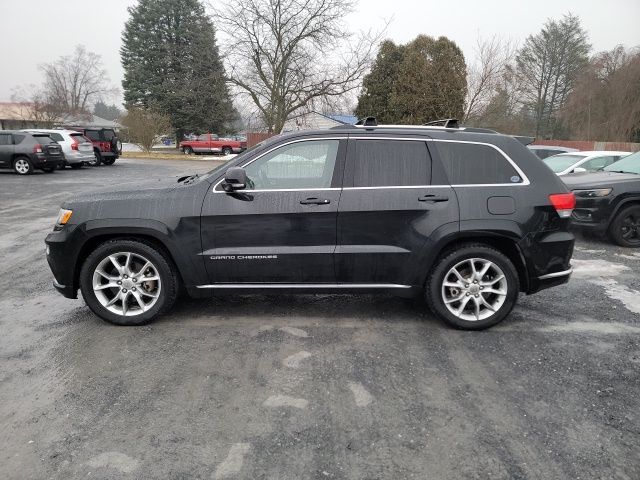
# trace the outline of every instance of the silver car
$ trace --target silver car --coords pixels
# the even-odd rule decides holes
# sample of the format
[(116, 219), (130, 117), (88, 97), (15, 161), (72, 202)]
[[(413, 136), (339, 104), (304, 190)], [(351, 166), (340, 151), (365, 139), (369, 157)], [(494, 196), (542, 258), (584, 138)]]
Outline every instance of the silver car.
[(65, 164), (75, 169), (81, 168), (83, 164), (96, 164), (96, 159), (92, 142), (81, 133), (73, 130), (53, 129), (27, 129), (26, 132), (35, 133), (42, 133), (46, 134), (60, 145), (65, 158)]
[(559, 176), (571, 173), (591, 172), (597, 171), (609, 165), (630, 154), (632, 152), (616, 151), (580, 151), (571, 153), (564, 153), (548, 157), (542, 160)]

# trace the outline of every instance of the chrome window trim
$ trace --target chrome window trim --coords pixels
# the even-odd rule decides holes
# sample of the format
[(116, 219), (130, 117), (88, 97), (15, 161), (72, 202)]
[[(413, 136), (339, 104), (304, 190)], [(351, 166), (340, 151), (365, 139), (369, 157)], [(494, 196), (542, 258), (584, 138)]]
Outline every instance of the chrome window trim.
[[(308, 141), (337, 140), (345, 140), (349, 138), (346, 136), (328, 136), (330, 137), (305, 138), (292, 140), (278, 145), (262, 153), (244, 164), (237, 166), (244, 168), (259, 159), (277, 149), (291, 144)], [(241, 193), (246, 192), (262, 192), (285, 191), (305, 191), (340, 190), (341, 188), (320, 187), (322, 188), (287, 189), (271, 189), (249, 190), (237, 190)], [(224, 177), (213, 186), (213, 193), (219, 193), (228, 194), (223, 190), (215, 190), (224, 180)]]
[[(279, 145), (272, 148), (244, 164), (240, 165), (243, 168), (271, 152), (281, 147), (295, 143), (307, 141), (330, 140), (392, 140), (411, 141), (434, 142), (475, 144), (488, 146), (498, 151), (509, 163), (514, 168), (521, 178), (522, 182), (516, 183), (470, 184), (432, 185), (404, 186), (386, 186), (364, 187), (334, 187), (294, 189), (270, 189), (248, 190), (239, 190), (240, 193), (249, 192), (261, 193), (268, 192), (322, 191), (343, 190), (364, 190), (387, 189), (426, 188), (462, 188), (481, 187), (485, 188), (492, 187), (512, 187), (527, 186), (531, 185), (529, 179), (519, 166), (501, 149), (495, 145), (485, 142), (458, 140), (439, 139), (427, 138), (414, 138), (382, 136), (333, 136), (329, 137), (307, 138), (293, 140)], [(222, 179), (213, 186), (213, 193), (217, 193), (228, 194), (223, 190), (215, 190), (222, 183), (224, 179)]]
[(217, 284), (199, 285), (195, 287), (199, 289), (222, 288), (232, 289), (237, 288), (262, 289), (263, 288), (326, 288), (338, 289), (343, 288), (400, 288), (407, 289), (412, 287), (410, 285), (394, 284), (373, 284), (355, 283), (351, 284), (337, 283), (316, 284), (286, 283), (221, 283)]

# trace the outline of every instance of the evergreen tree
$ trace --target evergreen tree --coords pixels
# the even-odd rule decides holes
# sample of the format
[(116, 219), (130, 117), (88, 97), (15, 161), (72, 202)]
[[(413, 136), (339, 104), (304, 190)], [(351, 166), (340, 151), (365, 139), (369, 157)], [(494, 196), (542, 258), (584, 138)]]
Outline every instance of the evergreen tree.
[(467, 88), (466, 77), (466, 66), (463, 54), (456, 44), (445, 37), (435, 38), (421, 35), (407, 45), (396, 46), (391, 42), (384, 42), (371, 72), (364, 78), (363, 87), (356, 110), (358, 116), (378, 116), (384, 123), (420, 124), (433, 120), (444, 118), (461, 118), (464, 111), (464, 102)]
[(126, 22), (122, 38), (121, 58), (125, 73), (123, 84), (125, 105), (132, 107), (152, 108), (168, 115), (179, 140), (184, 132), (208, 132), (223, 133), (227, 132), (236, 116), (227, 87), (224, 69), (216, 42), (214, 26), (199, 0), (140, 0), (138, 4), (129, 8), (130, 19)]
[(117, 105), (113, 104), (112, 105), (108, 105), (102, 101), (98, 101), (94, 106), (93, 110), (93, 114), (105, 119), (113, 121), (117, 121), (122, 116), (124, 112), (120, 110)]

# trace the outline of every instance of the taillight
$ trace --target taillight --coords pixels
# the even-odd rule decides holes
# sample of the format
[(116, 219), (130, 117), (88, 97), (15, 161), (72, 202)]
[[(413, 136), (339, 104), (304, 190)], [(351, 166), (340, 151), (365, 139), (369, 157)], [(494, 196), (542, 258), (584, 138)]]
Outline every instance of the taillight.
[(74, 137), (76, 136), (72, 136), (71, 138), (72, 140), (71, 149), (77, 151), (79, 148), (79, 141)]
[(561, 218), (569, 218), (571, 215), (576, 203), (575, 195), (572, 193), (565, 193), (561, 194), (553, 194), (549, 195), (549, 200), (556, 210), (558, 214)]
[(39, 144), (35, 144), (33, 147), (33, 153), (43, 153), (42, 146)]

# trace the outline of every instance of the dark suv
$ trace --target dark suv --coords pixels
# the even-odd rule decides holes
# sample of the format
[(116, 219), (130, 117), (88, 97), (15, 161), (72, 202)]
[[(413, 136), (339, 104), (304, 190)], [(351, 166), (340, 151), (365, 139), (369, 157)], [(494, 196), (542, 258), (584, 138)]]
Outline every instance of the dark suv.
[(562, 177), (563, 181), (571, 188), (576, 196), (576, 207), (573, 213), (573, 224), (580, 229), (601, 235), (607, 234), (616, 243), (624, 247), (640, 247), (640, 152), (637, 152), (604, 167), (599, 172), (590, 172), (567, 175)]
[(122, 153), (122, 144), (116, 133), (113, 129), (105, 128), (78, 128), (74, 127), (73, 129), (82, 133), (93, 142), (96, 161), (92, 165), (112, 165)]
[(575, 199), (559, 178), (516, 138), (477, 129), (435, 127), (341, 126), (330, 130), (298, 132), (274, 137), (236, 157), (233, 161), (204, 175), (184, 177), (176, 181), (79, 196), (64, 203), (54, 230), (47, 238), (48, 261), (55, 276), (55, 287), (65, 296), (75, 299), (79, 288), (90, 308), (103, 319), (121, 325), (140, 325), (169, 310), (182, 286), (195, 298), (225, 292), (385, 292), (409, 297), (425, 295), (432, 310), (445, 321), (458, 328), (479, 329), (498, 323), (510, 312), (520, 292), (531, 293), (568, 281), (574, 238), (567, 228)]
[(35, 169), (39, 169), (49, 173), (53, 172), (60, 165), (64, 164), (64, 158), (60, 145), (53, 140), (46, 134), (30, 133), (19, 131), (12, 131), (4, 130), (0, 132), (0, 168), (10, 168), (20, 175), (26, 175), (34, 173)]

